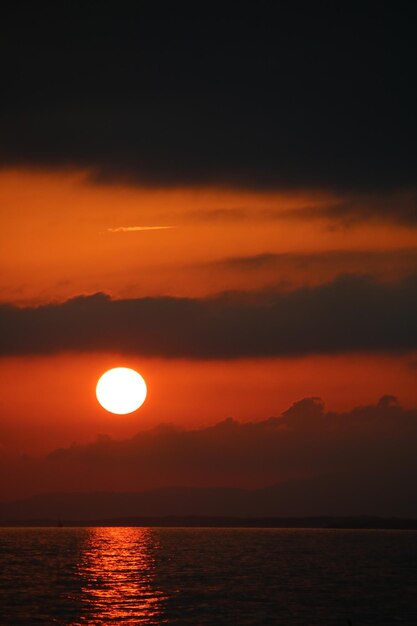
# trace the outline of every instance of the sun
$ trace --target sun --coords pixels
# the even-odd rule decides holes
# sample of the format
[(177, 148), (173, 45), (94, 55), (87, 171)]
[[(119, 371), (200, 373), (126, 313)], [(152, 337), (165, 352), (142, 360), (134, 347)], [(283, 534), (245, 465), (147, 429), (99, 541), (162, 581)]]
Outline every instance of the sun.
[(141, 375), (133, 369), (122, 367), (118, 367), (109, 370), (104, 373), (97, 382), (96, 391), (96, 396), (99, 403), (103, 408), (112, 413), (117, 414), (127, 414), (136, 410), (144, 403), (147, 393), (147, 387), (145, 381)]

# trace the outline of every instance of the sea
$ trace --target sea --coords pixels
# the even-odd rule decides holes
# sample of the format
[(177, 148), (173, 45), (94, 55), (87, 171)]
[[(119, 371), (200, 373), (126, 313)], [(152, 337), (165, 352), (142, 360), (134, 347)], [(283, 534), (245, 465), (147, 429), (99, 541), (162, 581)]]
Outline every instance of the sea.
[(0, 625), (34, 624), (50, 625), (119, 624), (220, 625), (374, 626), (417, 625), (417, 531), (397, 530), (248, 529), (195, 528), (82, 527), (76, 528), (0, 528)]

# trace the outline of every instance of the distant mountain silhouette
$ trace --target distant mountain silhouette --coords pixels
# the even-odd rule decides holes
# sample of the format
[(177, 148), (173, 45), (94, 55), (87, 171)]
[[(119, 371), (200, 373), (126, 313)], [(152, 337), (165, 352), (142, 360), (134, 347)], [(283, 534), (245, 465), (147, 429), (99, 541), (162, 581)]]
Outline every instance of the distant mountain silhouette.
[(381, 481), (381, 475), (358, 475), (340, 475), (315, 477), (307, 480), (291, 481), (262, 489), (216, 488), (198, 488), (182, 487), (158, 489), (134, 493), (97, 492), (91, 493), (48, 493), (19, 500), (0, 503), (0, 522), (48, 520), (83, 521), (104, 519), (113, 520), (124, 518), (174, 516), (214, 516), (250, 518), (305, 516), (391, 516), (411, 518), (417, 517), (417, 503), (411, 483), (407, 484), (402, 479), (391, 474)]

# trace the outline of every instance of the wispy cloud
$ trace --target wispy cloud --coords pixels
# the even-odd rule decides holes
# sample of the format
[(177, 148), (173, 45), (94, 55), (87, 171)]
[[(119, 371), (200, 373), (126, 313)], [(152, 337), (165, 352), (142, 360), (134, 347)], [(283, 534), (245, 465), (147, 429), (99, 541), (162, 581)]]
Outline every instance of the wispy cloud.
[(157, 225), (155, 226), (123, 226), (112, 228), (107, 229), (108, 232), (116, 233), (133, 232), (149, 231), (156, 230), (164, 230), (176, 228), (175, 226), (167, 225)]

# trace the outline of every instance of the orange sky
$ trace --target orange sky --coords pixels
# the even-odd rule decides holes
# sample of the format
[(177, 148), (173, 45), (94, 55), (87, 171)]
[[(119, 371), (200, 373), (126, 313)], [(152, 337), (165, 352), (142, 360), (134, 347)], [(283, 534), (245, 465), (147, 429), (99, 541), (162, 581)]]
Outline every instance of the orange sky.
[[(231, 416), (243, 421), (257, 420), (279, 414), (302, 397), (321, 396), (329, 410), (349, 410), (355, 404), (364, 405), (376, 402), (383, 394), (397, 395), (406, 408), (416, 405), (415, 366), (416, 358), (411, 356), (385, 357), (366, 356), (312, 357), (285, 359), (249, 359), (234, 361), (198, 361), (131, 358), (110, 354), (73, 354), (48, 357), (4, 358), (0, 360), (0, 378), (2, 382), (0, 440), (7, 449), (28, 452), (46, 452), (55, 447), (92, 440), (101, 432), (120, 438), (131, 436), (140, 430), (154, 427), (162, 423), (172, 423), (182, 427), (206, 426)], [(95, 397), (95, 385), (100, 375), (109, 368), (120, 365), (135, 368), (146, 378), (149, 396), (141, 409), (133, 414), (122, 416), (110, 414), (99, 406)]]
[[(21, 303), (62, 300), (77, 294), (104, 291), (118, 297), (168, 294), (175, 295), (204, 295), (230, 289), (252, 289), (275, 283), (316, 282), (333, 275), (341, 268), (333, 264), (312, 270), (300, 264), (288, 262), (281, 271), (271, 267), (256, 268), (256, 272), (234, 267), (225, 267), (220, 263), (226, 259), (264, 254), (301, 254), (331, 251), (371, 250), (383, 252), (417, 248), (417, 231), (390, 224), (358, 224), (347, 229), (318, 219), (294, 219), (297, 209), (328, 206), (340, 199), (325, 193), (261, 193), (214, 189), (176, 189), (156, 190), (91, 184), (85, 173), (52, 174), (23, 171), (2, 171), (0, 175), (0, 202), (2, 219), (0, 297), (3, 301)], [(126, 232), (113, 232), (108, 229), (133, 226), (174, 226), (170, 229)], [(358, 271), (358, 260), (342, 262), (341, 271)], [(385, 260), (384, 270), (393, 261)]]
[[(216, 189), (149, 189), (96, 185), (83, 172), (55, 173), (20, 171), (0, 172), (1, 256), (0, 300), (21, 305), (63, 300), (78, 294), (105, 291), (115, 298), (164, 294), (202, 296), (230, 289), (256, 289), (277, 284), (284, 288), (321, 282), (343, 272), (375, 272), (385, 278), (407, 272), (416, 261), (417, 230), (381, 223), (359, 223), (348, 228), (321, 219), (293, 218), (297, 210), (334, 204), (339, 198), (323, 193), (261, 193)], [(211, 423), (232, 415), (242, 420), (259, 419), (281, 412), (297, 399), (311, 395), (323, 397), (330, 409), (343, 409), (359, 403), (369, 403), (386, 393), (398, 395), (405, 406), (415, 403), (415, 375), (410, 356), (387, 357), (363, 356), (204, 362), (125, 358), (121, 355), (73, 354), (64, 356), (0, 358), (2, 397), (0, 442), (4, 448), (38, 451), (89, 439), (102, 432), (122, 437), (166, 421), (190, 426)], [(123, 364), (135, 367), (147, 378), (150, 396), (141, 410), (129, 416), (112, 416), (101, 409), (94, 398), (95, 381), (106, 368)], [(262, 255), (288, 255), (277, 263), (246, 264), (238, 259)], [(109, 228), (170, 226), (174, 228), (122, 232)], [(367, 252), (369, 266), (363, 266), (363, 256), (348, 256), (352, 252)], [(316, 255), (316, 259), (300, 258), (296, 255)], [(332, 253), (323, 260), (322, 253)]]

